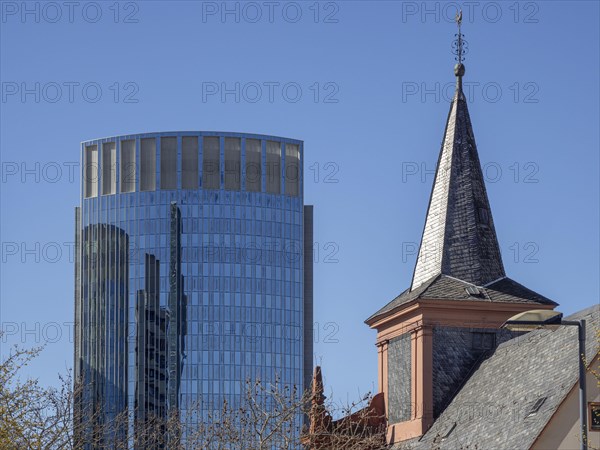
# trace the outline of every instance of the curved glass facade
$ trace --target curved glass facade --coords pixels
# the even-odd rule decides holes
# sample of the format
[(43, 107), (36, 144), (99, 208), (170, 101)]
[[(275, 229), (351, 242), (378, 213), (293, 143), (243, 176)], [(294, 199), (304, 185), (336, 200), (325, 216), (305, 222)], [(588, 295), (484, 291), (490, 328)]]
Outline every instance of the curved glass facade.
[[(259, 378), (267, 383), (277, 377), (284, 383), (304, 388), (312, 369), (312, 241), (312, 209), (303, 205), (302, 141), (277, 137), (235, 133), (199, 132), (178, 132), (129, 135), (83, 142), (81, 204), (76, 213), (75, 374), (84, 384), (80, 407), (100, 409), (104, 418), (126, 411), (142, 422), (152, 415), (165, 416), (173, 407), (190, 420), (192, 410), (218, 410), (225, 399), (231, 406), (239, 402), (245, 380)], [(130, 421), (129, 433), (137, 432)]]

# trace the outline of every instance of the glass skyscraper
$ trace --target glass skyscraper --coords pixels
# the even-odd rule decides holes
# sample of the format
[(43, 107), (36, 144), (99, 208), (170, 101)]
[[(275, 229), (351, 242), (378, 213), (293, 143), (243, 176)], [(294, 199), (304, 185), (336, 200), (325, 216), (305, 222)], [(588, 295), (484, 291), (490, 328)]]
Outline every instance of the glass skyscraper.
[[(231, 405), (239, 404), (245, 380), (258, 378), (267, 383), (276, 379), (304, 390), (310, 384), (312, 364), (312, 207), (303, 205), (303, 142), (291, 139), (253, 134), (208, 132), (166, 132), (103, 138), (82, 143), (81, 203), (76, 212), (75, 333), (75, 377), (83, 384), (75, 406), (81, 411), (100, 411), (95, 421), (101, 424), (125, 413), (131, 418), (97, 439), (127, 439), (137, 432), (135, 423), (142, 423), (149, 417), (164, 417), (175, 408), (183, 420), (194, 408), (202, 413), (219, 408), (224, 399)], [(91, 438), (81, 435), (83, 443)]]

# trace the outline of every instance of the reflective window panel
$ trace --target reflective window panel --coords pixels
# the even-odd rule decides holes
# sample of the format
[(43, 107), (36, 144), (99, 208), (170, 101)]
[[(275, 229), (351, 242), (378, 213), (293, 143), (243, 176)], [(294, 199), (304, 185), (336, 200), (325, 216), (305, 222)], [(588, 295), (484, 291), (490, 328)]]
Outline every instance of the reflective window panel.
[(156, 138), (147, 138), (145, 139), (141, 139), (140, 158), (140, 191), (153, 191), (156, 187)]
[(177, 189), (177, 137), (161, 137), (160, 158), (160, 181), (162, 190), (168, 190)]
[(279, 142), (267, 141), (266, 146), (266, 190), (268, 193), (279, 194), (281, 187), (281, 145)]
[(116, 194), (116, 171), (117, 167), (116, 156), (116, 142), (109, 142), (102, 145), (102, 194), (105, 195)]
[(246, 189), (247, 191), (260, 192), (262, 188), (262, 157), (261, 159), (262, 152), (262, 145), (260, 140), (254, 139), (246, 139), (245, 152), (245, 175)]
[(98, 145), (92, 145), (85, 147), (84, 160), (84, 170), (83, 174), (84, 180), (83, 190), (86, 198), (98, 196), (98, 174), (99, 170), (98, 163)]
[(203, 183), (202, 187), (205, 189), (220, 189), (220, 141), (219, 137), (204, 137), (203, 144), (203, 168), (202, 177)]
[(135, 140), (121, 140), (120, 161), (120, 165), (119, 169), (120, 177), (120, 192), (124, 193), (133, 192), (135, 191), (136, 183), (136, 144)]

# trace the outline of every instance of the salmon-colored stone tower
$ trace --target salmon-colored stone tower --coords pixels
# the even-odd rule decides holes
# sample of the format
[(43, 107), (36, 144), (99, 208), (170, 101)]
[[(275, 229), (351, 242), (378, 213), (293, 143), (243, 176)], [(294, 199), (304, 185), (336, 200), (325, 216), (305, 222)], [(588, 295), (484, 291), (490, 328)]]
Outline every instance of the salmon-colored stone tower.
[(457, 43), (456, 90), (450, 107), (418, 256), (410, 287), (366, 320), (369, 326), (377, 330), (377, 341), (379, 372), (379, 390), (384, 396), (388, 424), (387, 439), (390, 444), (423, 435), (479, 363), (502, 341), (513, 336), (499, 327), (511, 316), (529, 309), (553, 309), (557, 304), (507, 277), (505, 273), (466, 101), (462, 88), (464, 70), (460, 23)]

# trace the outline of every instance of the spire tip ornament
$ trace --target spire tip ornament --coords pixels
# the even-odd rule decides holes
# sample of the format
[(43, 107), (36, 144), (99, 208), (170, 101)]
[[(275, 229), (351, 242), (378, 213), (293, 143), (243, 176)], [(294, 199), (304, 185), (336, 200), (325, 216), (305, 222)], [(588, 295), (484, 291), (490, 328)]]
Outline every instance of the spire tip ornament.
[(455, 76), (460, 77), (464, 76), (465, 72), (465, 68), (464, 64), (460, 63), (455, 65), (454, 70)]
[(459, 33), (455, 34), (456, 38), (452, 45), (453, 52), (456, 56), (455, 58), (457, 62), (454, 68), (455, 76), (460, 77), (464, 75), (465, 71), (465, 67), (463, 63), (465, 54), (468, 52), (468, 43), (464, 40), (464, 36), (461, 31), (462, 19), (462, 10), (459, 10), (455, 16), (455, 20), (458, 27), (458, 32)]

